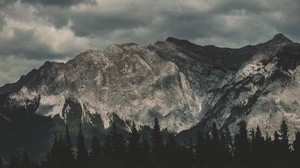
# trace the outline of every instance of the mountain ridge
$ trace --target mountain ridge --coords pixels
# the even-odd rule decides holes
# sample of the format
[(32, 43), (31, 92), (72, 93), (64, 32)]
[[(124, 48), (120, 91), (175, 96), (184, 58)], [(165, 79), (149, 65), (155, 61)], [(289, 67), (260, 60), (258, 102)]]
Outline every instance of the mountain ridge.
[[(41, 94), (41, 99), (39, 103), (44, 106), (48, 105), (54, 108), (60, 106), (57, 110), (61, 112), (40, 112), (48, 108), (37, 109), (34, 113), (53, 116), (57, 114), (61, 115), (64, 100), (71, 98), (82, 100), (81, 104), (81, 108), (89, 108), (87, 113), (95, 114), (100, 112), (101, 117), (106, 128), (108, 127), (110, 120), (106, 115), (110, 113), (115, 113), (125, 120), (132, 118), (143, 121), (137, 123), (141, 125), (149, 125), (150, 123), (143, 119), (146, 114), (149, 121), (149, 117), (157, 116), (166, 122), (162, 125), (165, 129), (173, 122), (180, 121), (176, 124), (174, 124), (170, 131), (180, 132), (191, 128), (201, 121), (205, 115), (215, 108), (219, 109), (215, 106), (207, 107), (201, 103), (214, 98), (209, 98), (213, 92), (226, 89), (233, 79), (238, 83), (250, 74), (244, 73), (240, 68), (246, 68), (249, 63), (256, 62), (270, 61), (279, 52), (287, 46), (299, 46), (287, 38), (283, 34), (279, 33), (267, 42), (256, 45), (249, 45), (238, 49), (222, 48), (211, 46), (202, 46), (183, 40), (170, 37), (163, 41), (144, 47), (134, 43), (119, 44), (111, 45), (102, 51), (98, 50), (88, 50), (78, 54), (75, 58), (64, 63), (47, 62), (37, 70), (32, 71), (26, 75), (21, 77), (16, 83), (4, 85), (0, 89), (0, 95), (6, 99), (3, 104), (10, 102), (15, 105), (23, 101), (20, 105), (24, 105), (25, 101), (33, 101), (33, 99), (27, 99), (26, 94), (36, 97)], [(116, 107), (121, 104), (125, 105), (114, 109), (107, 113), (102, 111), (107, 110), (112, 105)], [(96, 105), (98, 101), (107, 101), (102, 107)], [(137, 103), (134, 107), (140, 110), (137, 111), (132, 108), (131, 102)], [(17, 101), (12, 100), (16, 95), (19, 96)], [(112, 103), (113, 98), (121, 98)], [(208, 110), (203, 113), (205, 108), (213, 108)], [(85, 88), (93, 88), (92, 92)], [(127, 112), (119, 112), (127, 108)], [(92, 99), (87, 95), (94, 95)], [(129, 113), (130, 110), (134, 111), (134, 114)], [(100, 97), (104, 94), (109, 97)], [(137, 91), (134, 87), (140, 87)], [(96, 103), (88, 103), (89, 100)], [(142, 106), (142, 108), (138, 108), (137, 105)], [(53, 101), (50, 104), (46, 101)], [(10, 104), (8, 108), (13, 108)], [(99, 86), (101, 89), (94, 88)], [(49, 96), (43, 96), (44, 93)], [(142, 95), (138, 94), (143, 91)], [(128, 113), (131, 117), (126, 116)], [(297, 62), (294, 66), (298, 66)], [(125, 100), (130, 96), (129, 100)], [(145, 105), (150, 102), (147, 107)], [(140, 116), (133, 115), (138, 114), (142, 116)], [(138, 102), (142, 100), (145, 102)], [(188, 125), (187, 127), (181, 125)]]

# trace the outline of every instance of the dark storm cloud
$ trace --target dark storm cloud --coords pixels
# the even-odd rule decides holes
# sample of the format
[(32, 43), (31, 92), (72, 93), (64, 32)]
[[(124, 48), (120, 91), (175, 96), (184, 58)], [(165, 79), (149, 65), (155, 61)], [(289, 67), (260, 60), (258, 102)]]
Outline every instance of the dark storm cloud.
[(22, 0), (23, 3), (37, 4), (48, 5), (62, 6), (62, 7), (74, 5), (84, 3), (91, 4), (95, 3), (95, 0)]
[(3, 14), (0, 13), (0, 33), (2, 31), (3, 27), (6, 23), (6, 20), (5, 22)]

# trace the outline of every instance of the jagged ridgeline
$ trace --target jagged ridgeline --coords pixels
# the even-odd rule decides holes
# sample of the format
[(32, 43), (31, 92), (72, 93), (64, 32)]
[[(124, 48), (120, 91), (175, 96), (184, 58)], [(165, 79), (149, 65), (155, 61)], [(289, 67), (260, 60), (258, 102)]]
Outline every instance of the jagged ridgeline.
[(157, 117), (160, 121), (161, 128), (175, 133), (177, 139), (183, 142), (196, 139), (198, 130), (205, 133), (214, 121), (221, 131), (227, 127), (233, 132), (237, 132), (235, 128), (238, 121), (245, 120), (250, 128), (259, 125), (262, 131), (272, 134), (279, 126), (282, 119), (286, 120), (291, 133), (300, 129), (300, 107), (299, 103), (300, 67), (300, 44), (291, 41), (282, 34), (278, 34), (272, 39), (264, 43), (246, 46), (238, 49), (222, 48), (214, 46), (200, 46), (187, 41), (172, 38), (144, 47), (133, 43), (112, 45), (101, 51), (97, 50), (88, 50), (78, 55), (73, 59), (65, 63), (47, 62), (38, 69), (30, 72), (15, 83), (3, 85), (0, 89), (0, 131), (1, 135), (0, 144), (0, 154), (6, 154), (12, 151), (21, 151), (25, 148), (36, 156), (41, 155), (41, 150), (45, 151), (50, 148), (54, 133), (60, 134), (65, 128), (65, 122), (69, 125), (70, 133), (73, 138), (77, 135), (79, 122), (81, 123), (87, 139), (91, 138), (94, 132), (103, 140), (113, 120), (126, 136), (134, 120), (138, 129), (148, 134), (153, 126), (153, 118)]

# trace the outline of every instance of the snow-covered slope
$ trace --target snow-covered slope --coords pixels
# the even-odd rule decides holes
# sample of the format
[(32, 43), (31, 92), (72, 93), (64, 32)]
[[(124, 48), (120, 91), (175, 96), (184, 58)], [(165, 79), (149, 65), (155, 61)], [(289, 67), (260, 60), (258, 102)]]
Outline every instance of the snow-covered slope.
[(57, 115), (65, 119), (72, 108), (68, 106), (67, 99), (80, 105), (83, 121), (93, 122), (91, 118), (92, 114), (100, 114), (105, 128), (109, 127), (112, 116), (116, 115), (126, 123), (130, 125), (134, 120), (137, 126), (152, 126), (153, 118), (157, 116), (160, 120), (161, 127), (178, 133), (185, 130), (207, 129), (213, 122), (217, 122), (219, 127), (229, 126), (233, 128), (236, 122), (242, 119), (246, 119), (250, 126), (260, 125), (267, 130), (275, 129), (283, 117), (287, 120), (292, 129), (299, 129), (300, 115), (300, 106), (298, 102), (300, 95), (299, 89), (300, 75), (299, 59), (300, 55), (300, 45), (291, 41), (279, 33), (271, 41), (253, 46), (248, 46), (238, 49), (220, 48), (213, 46), (198, 46), (187, 41), (172, 38), (144, 47), (131, 43), (127, 44), (111, 45), (102, 51), (94, 50), (85, 51), (66, 63), (46, 62), (39, 70), (34, 70), (14, 84), (9, 84), (0, 88), (1, 101), (1, 109), (17, 109), (21, 107), (40, 115), (53, 117)]

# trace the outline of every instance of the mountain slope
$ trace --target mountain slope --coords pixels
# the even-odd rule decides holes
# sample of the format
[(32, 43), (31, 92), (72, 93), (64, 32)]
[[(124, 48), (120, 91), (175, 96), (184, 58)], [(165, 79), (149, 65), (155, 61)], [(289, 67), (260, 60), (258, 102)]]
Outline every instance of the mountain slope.
[(178, 136), (187, 137), (199, 130), (206, 131), (214, 121), (221, 128), (228, 126), (232, 129), (239, 120), (244, 119), (248, 122), (250, 127), (259, 124), (267, 131), (275, 130), (282, 118), (287, 119), (292, 130), (299, 130), (300, 115), (299, 110), (300, 106), (298, 102), (299, 94), (299, 69), (300, 45), (291, 41), (282, 34), (278, 34), (268, 42), (252, 46), (246, 46), (239, 49), (221, 48), (213, 46), (200, 46), (187, 41), (172, 38), (144, 47), (133, 43), (112, 45), (102, 51), (94, 50), (89, 50), (78, 55), (73, 59), (65, 63), (46, 62), (41, 68), (21, 77), (19, 81), (13, 84), (8, 84), (0, 88), (0, 105), (1, 113), (20, 109), (43, 116), (58, 117), (66, 121), (68, 114), (78, 108), (81, 114), (79, 120), (93, 125), (95, 121), (101, 121), (104, 128), (108, 128), (111, 121), (116, 117), (123, 121), (124, 130), (134, 121), (139, 127), (152, 126), (153, 118), (158, 116), (162, 127), (178, 133), (183, 132)]

